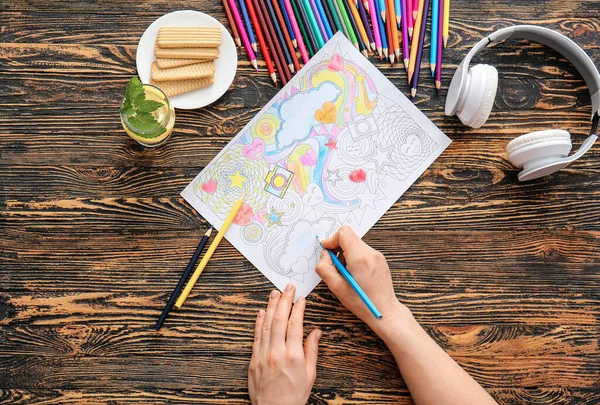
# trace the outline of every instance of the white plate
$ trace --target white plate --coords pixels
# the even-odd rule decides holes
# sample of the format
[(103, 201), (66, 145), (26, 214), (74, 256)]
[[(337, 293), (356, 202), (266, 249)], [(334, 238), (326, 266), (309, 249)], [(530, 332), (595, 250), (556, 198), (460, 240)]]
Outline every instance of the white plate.
[(237, 68), (237, 51), (233, 39), (225, 27), (214, 18), (201, 12), (190, 10), (181, 10), (164, 15), (155, 21), (146, 29), (139, 42), (136, 55), (136, 64), (139, 77), (143, 84), (150, 84), (152, 62), (156, 60), (154, 53), (154, 47), (160, 26), (197, 26), (220, 27), (222, 31), (222, 42), (220, 48), (220, 56), (215, 62), (215, 79), (214, 84), (206, 88), (196, 90), (168, 98), (173, 106), (180, 109), (194, 109), (206, 106), (217, 100), (227, 91), (234, 79)]

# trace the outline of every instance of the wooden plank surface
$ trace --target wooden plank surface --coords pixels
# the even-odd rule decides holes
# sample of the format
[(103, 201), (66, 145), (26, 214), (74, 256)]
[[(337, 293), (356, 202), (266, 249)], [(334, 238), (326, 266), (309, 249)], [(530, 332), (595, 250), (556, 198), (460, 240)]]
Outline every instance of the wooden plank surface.
[[(150, 329), (207, 224), (178, 193), (276, 93), (261, 59), (256, 74), (242, 53), (234, 85), (217, 103), (198, 111), (178, 111), (175, 132), (165, 147), (145, 150), (124, 134), (117, 116), (126, 83), (135, 72), (136, 43), (147, 26), (159, 16), (177, 9), (199, 9), (227, 22), (219, 1), (100, 1), (18, 0), (0, 3), (0, 391), (0, 404), (156, 404), (167, 403), (248, 404), (246, 376), (254, 316), (273, 286), (228, 243), (224, 242), (182, 311), (175, 311), (159, 334)], [(563, 1), (453, 0), (449, 47), (445, 53), (442, 90), (437, 95), (431, 86), (421, 86), (416, 104), (454, 142), (364, 238), (388, 257), (398, 295), (435, 339), (501, 403), (599, 404), (600, 400), (600, 153), (597, 146), (567, 169), (548, 178), (521, 184), (505, 157), (505, 144), (517, 135), (548, 127), (570, 130), (577, 146), (589, 129), (590, 99), (584, 83), (573, 67), (555, 51), (525, 41), (495, 46), (476, 59), (498, 67), (501, 83), (490, 120), (481, 130), (468, 129), (442, 112), (448, 83), (460, 60), (483, 35), (512, 24), (528, 23), (548, 26), (574, 39), (600, 64), (600, 1)], [(311, 404), (411, 404), (412, 400), (390, 354), (376, 336), (344, 309), (323, 284), (308, 297), (307, 328), (323, 328), (322, 349)], [(406, 72), (372, 60), (406, 94)]]

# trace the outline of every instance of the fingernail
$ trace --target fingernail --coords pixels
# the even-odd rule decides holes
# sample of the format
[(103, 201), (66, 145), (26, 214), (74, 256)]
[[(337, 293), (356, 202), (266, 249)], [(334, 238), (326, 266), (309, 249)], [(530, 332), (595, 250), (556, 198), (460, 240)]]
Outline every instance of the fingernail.
[(300, 296), (297, 300), (297, 303), (301, 303), (304, 302), (305, 298), (304, 300), (304, 297)]
[(288, 292), (292, 290), (294, 287), (294, 285), (290, 283), (291, 284), (287, 284), (285, 288), (284, 292)]
[(262, 308), (260, 311), (259, 309), (258, 316), (256, 316), (260, 319), (261, 318), (265, 315), (265, 312)]
[(276, 299), (279, 295), (279, 291), (275, 290), (273, 290), (270, 295), (271, 300), (272, 299)]
[(322, 336), (323, 332), (321, 330), (317, 330), (316, 335), (317, 340), (320, 340)]

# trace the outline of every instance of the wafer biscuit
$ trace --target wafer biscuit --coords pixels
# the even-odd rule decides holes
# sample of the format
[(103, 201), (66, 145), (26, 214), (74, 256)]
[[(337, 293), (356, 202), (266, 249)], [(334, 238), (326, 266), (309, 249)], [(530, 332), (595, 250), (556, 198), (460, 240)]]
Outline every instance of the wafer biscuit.
[(221, 35), (221, 28), (217, 27), (193, 26), (164, 26), (159, 28), (159, 34), (182, 33), (180, 32), (189, 33), (200, 33), (208, 35)]
[(213, 60), (219, 58), (219, 48), (171, 48), (165, 49), (158, 46), (158, 42), (155, 45), (154, 51), (156, 58), (171, 58), (194, 59), (206, 59)]
[(184, 80), (172, 81), (164, 81), (160, 82), (154, 81), (151, 77), (150, 83), (158, 87), (169, 97), (202, 88), (210, 86), (214, 83), (214, 74), (213, 76), (197, 79)]
[(172, 68), (177, 67), (207, 62), (209, 60), (197, 59), (187, 59), (165, 58), (160, 58), (156, 60), (157, 65), (162, 69), (168, 69)]
[(168, 81), (177, 80), (194, 79), (206, 77), (214, 75), (215, 71), (215, 66), (214, 61), (205, 62), (168, 69), (161, 69), (156, 62), (152, 62), (152, 68), (151, 77), (156, 81)]
[(220, 46), (221, 42), (221, 38), (203, 38), (181, 37), (164, 38), (159, 36), (157, 40), (159, 47), (164, 49), (171, 48), (215, 48)]

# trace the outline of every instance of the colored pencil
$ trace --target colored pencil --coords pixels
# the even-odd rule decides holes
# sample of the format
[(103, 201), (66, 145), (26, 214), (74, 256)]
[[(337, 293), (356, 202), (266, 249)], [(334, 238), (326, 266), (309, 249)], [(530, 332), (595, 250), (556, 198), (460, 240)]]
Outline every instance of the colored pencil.
[(245, 29), (239, 12), (236, 4), (234, 0), (228, 0), (231, 12), (235, 21), (238, 25), (238, 30), (241, 36), (241, 38), (251, 63), (258, 72), (258, 68), (255, 55), (249, 39)]
[(309, 5), (318, 27), (319, 31), (325, 42), (327, 42), (328, 41), (330, 37), (325, 29), (321, 16), (315, 2), (315, 0), (308, 0)]
[(336, 25), (336, 21), (334, 18), (335, 12), (332, 13), (332, 12), (329, 8), (326, 0), (316, 0), (321, 6), (322, 7), (327, 19), (333, 35), (338, 31), (342, 29)]
[(377, 0), (377, 4), (378, 10), (383, 22), (385, 23), (386, 21), (387, 10), (386, 9), (386, 0)]
[(409, 42), (408, 25), (407, 20), (412, 19), (412, 15), (408, 13), (407, 8), (408, 3), (412, 3), (412, 0), (401, 0), (402, 16), (402, 52), (403, 62), (406, 70), (408, 69), (409, 59)]
[(317, 239), (322, 248), (328, 252), (334, 265), (357, 294), (370, 311), (377, 319), (381, 319), (383, 317), (379, 311), (351, 274), (337, 257), (331, 250), (323, 248), (320, 238), (317, 235)]
[(213, 227), (212, 229), (212, 225), (204, 235), (200, 242), (187, 266), (178, 283), (171, 295), (159, 318), (159, 319), (154, 327), (154, 329), (158, 331), (162, 326), (169, 312), (172, 308), (175, 303), (175, 301), (179, 295), (192, 270), (194, 265), (198, 259), (211, 234)]
[(286, 43), (283, 32), (281, 28), (274, 10), (273, 5), (271, 0), (261, 0), (260, 3), (264, 2), (265, 4), (267, 14), (266, 14), (269, 18), (271, 24), (275, 32), (275, 37), (279, 44), (290, 72), (293, 73), (295, 72), (294, 65), (290, 52), (290, 50)]
[(360, 15), (361, 21), (368, 38), (370, 45), (371, 50), (376, 53), (376, 47), (374, 38), (366, 10), (362, 2), (360, 0), (358, 10)]
[[(418, 15), (419, 5), (422, 0), (413, 0), (413, 21), (416, 21)], [(414, 31), (413, 32), (414, 34)]]
[(348, 26), (346, 25), (339, 7), (339, 3), (335, 0), (330, 0), (331, 6), (331, 10), (332, 8), (333, 12), (337, 17), (337, 19), (340, 25), (341, 30), (349, 41), (350, 39), (350, 33), (348, 29)]
[(289, 34), (294, 48), (298, 48), (298, 42), (289, 17), (287, 8), (285, 5), (284, 0), (279, 0), (279, 6), (282, 14)]
[[(435, 74), (435, 70), (437, 55), (437, 48), (438, 44), (437, 41), (438, 37), (437, 32), (438, 32), (439, 10), (439, 0), (432, 0), (431, 9), (432, 7), (431, 22), (430, 50), (430, 60), (429, 58), (431, 75), (433, 78)], [(439, 46), (443, 46), (440, 43)]]
[[(387, 19), (387, 23), (384, 24), (386, 28), (386, 32), (388, 43), (388, 57), (393, 68), (396, 57), (395, 54), (395, 48), (394, 37), (392, 27), (396, 27), (395, 21), (395, 17), (391, 18), (389, 3), (386, 10)], [(392, 5), (393, 5), (393, 0), (391, 1)]]
[(321, 0), (311, 0), (315, 5), (318, 11), (322, 24), (329, 39), (333, 37), (334, 34), (332, 29), (328, 18), (322, 3)]
[[(244, 0), (246, 4), (249, 15), (255, 28), (259, 43), (261, 51), (267, 67), (269, 73), (275, 85), (277, 85), (277, 78), (269, 52), (269, 49), (265, 43), (265, 39), (262, 32), (261, 25), (258, 20), (254, 6), (252, 3), (252, 0)], [(273, 53), (275, 51), (271, 48)]]
[(222, 0), (222, 4), (223, 4), (228, 21), (232, 32), (233, 36), (235, 42), (238, 47), (241, 47), (241, 42), (237, 27), (233, 19), (230, 8), (228, 2), (228, 0)]
[(420, 35), (423, 15), (422, 11), (424, 6), (423, 0), (420, 0), (419, 4), (419, 8), (417, 16), (417, 20), (414, 27), (413, 35), (411, 45), (410, 54), (410, 58), (408, 70), (408, 83), (411, 84), (413, 74), (414, 74), (416, 63), (420, 64), (420, 60), (417, 62), (417, 55), (418, 47), (420, 40)]
[[(371, 50), (370, 42), (362, 22), (358, 9), (351, 3), (354, 0), (347, 0), (348, 4), (348, 9), (350, 12), (350, 16), (353, 21), (353, 26), (357, 31), (357, 37), (361, 39), (366, 49), (364, 50)], [(367, 54), (364, 56), (368, 56), (368, 52)]]
[(309, 23), (309, 27), (316, 40), (318, 48), (319, 49), (324, 46), (325, 42), (318, 25), (315, 17), (308, 0), (301, 0), (300, 5), (304, 11)]
[(181, 294), (175, 304), (176, 308), (181, 308), (196, 282), (202, 272), (212, 256), (238, 212), (245, 201), (246, 193), (244, 193), (234, 206), (218, 232), (203, 258), (191, 277), (182, 293)]
[(406, 20), (408, 36), (409, 39), (412, 39), (413, 31), (413, 26), (414, 22), (413, 15), (413, 0), (402, 0), (405, 2), (406, 16)]
[(340, 11), (341, 16), (349, 34), (349, 38), (353, 45), (358, 49), (360, 49), (355, 33), (349, 18), (348, 14), (344, 5), (344, 0), (336, 0), (336, 3)]
[[(442, 46), (443, 36), (443, 30), (439, 28), (441, 28), (443, 21), (444, 16), (442, 11), (440, 12), (438, 18), (438, 30), (435, 34), (438, 36), (438, 43), (436, 59), (435, 83), (436, 91), (439, 91), (441, 84), (441, 77), (442, 61), (443, 51), (444, 47)], [(439, 10), (443, 11), (445, 2), (450, 0), (440, 0)], [(432, 35), (434, 34), (432, 31)]]
[(446, 47), (449, 34), (449, 24), (450, 4), (450, 0), (446, 0), (444, 4), (443, 11), (444, 9), (443, 30), (443, 35), (442, 33), (444, 47)]
[(302, 3), (302, 0), (291, 0), (296, 3), (296, 7), (298, 11), (305, 28), (306, 33), (310, 43), (313, 49), (313, 56), (320, 49), (319, 45), (315, 36), (311, 28), (309, 20), (305, 10)]
[(363, 40), (360, 34), (357, 23), (351, 10), (354, 8), (354, 4), (347, 2), (349, 1), (340, 0), (341, 4), (341, 7), (343, 7), (350, 23), (353, 32), (357, 42), (359, 51), (366, 57), (368, 56), (367, 46)]
[(286, 65), (285, 59), (280, 44), (279, 44), (273, 27), (268, 17), (264, 0), (253, 0), (256, 12), (262, 27), (265, 27), (264, 31), (268, 46), (273, 56), (278, 71), (279, 77), (284, 86), (291, 78), (289, 69)]
[(299, 71), (300, 67), (298, 59), (296, 54), (295, 49), (285, 23), (284, 17), (277, 0), (271, 0), (278, 22), (279, 26), (280, 26), (284, 36), (285, 42), (288, 48), (292, 61), (295, 71)]
[(345, 34), (344, 35), (348, 36), (348, 34), (346, 34), (345, 27), (340, 15), (337, 11), (334, 4), (335, 0), (325, 0), (325, 4), (324, 2), (325, 7), (329, 12), (336, 28), (336, 33), (337, 31), (341, 31)]
[(381, 11), (379, 8), (379, 3), (375, 2), (375, 8), (373, 15), (379, 25), (379, 29), (381, 37), (382, 49), (383, 54), (386, 59), (388, 58), (388, 45), (387, 32), (386, 26), (381, 16)]
[(375, 0), (368, 0), (370, 9), (372, 10), (371, 16), (374, 38), (376, 46), (376, 50), (379, 56), (380, 60), (382, 59), (382, 48), (381, 33), (379, 32), (379, 28), (378, 19), (372, 13), (376, 13)]
[(300, 30), (297, 19), (296, 19), (293, 7), (291, 4), (290, 0), (283, 0), (291, 26), (292, 26), (300, 53), (304, 64), (308, 63), (309, 59), (307, 52), (307, 48)]
[(397, 27), (400, 28), (401, 26), (401, 22), (402, 14), (401, 9), (400, 0), (394, 0), (394, 2), (396, 21)]
[(257, 46), (257, 42), (247, 9), (246, 2), (250, 0), (239, 0), (240, 7), (241, 11), (245, 24), (248, 36), (252, 47), (255, 53), (258, 51)]
[(400, 50), (398, 30), (398, 26), (396, 22), (396, 18), (395, 17), (398, 13), (395, 8), (396, 0), (388, 0), (388, 24), (390, 27), (391, 37), (392, 35), (393, 50), (389, 51), (395, 55), (396, 61), (400, 62)]
[(366, 12), (370, 14), (370, 2), (368, 0), (364, 0), (363, 3), (364, 9), (365, 7)]
[(422, 20), (422, 24), (420, 26), (420, 35), (419, 33), (420, 40), (419, 40), (417, 56), (414, 73), (411, 84), (411, 97), (414, 101), (417, 91), (420, 72), (421, 61), (423, 50), (424, 42), (424, 38), (426, 33), (427, 19), (428, 12), (429, 10), (430, 0), (424, 0), (424, 5), (422, 10), (422, 14), (425, 18)]

